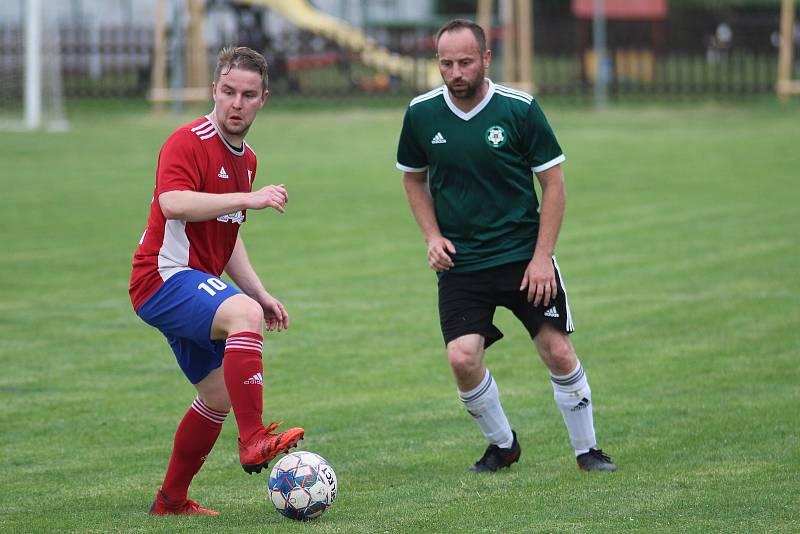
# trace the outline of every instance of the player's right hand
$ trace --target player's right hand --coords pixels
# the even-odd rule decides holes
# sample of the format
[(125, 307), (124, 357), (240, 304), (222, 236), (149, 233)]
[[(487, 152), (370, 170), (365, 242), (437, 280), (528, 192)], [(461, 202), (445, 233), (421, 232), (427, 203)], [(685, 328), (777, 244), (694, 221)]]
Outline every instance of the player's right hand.
[(285, 205), (288, 201), (288, 194), (284, 185), (269, 185), (250, 193), (249, 204), (248, 209), (262, 209), (270, 207), (281, 213), (285, 213)]
[(430, 267), (437, 272), (441, 272), (446, 271), (453, 267), (454, 263), (451, 256), (456, 253), (454, 245), (446, 238), (439, 236), (428, 241), (428, 251), (427, 258)]

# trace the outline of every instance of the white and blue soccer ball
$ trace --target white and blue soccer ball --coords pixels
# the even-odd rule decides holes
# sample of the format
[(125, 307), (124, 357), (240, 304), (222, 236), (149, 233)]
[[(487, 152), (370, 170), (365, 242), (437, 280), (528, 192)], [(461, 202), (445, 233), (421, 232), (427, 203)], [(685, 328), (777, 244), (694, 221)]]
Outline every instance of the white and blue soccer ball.
[(274, 465), (267, 483), (270, 501), (280, 513), (289, 518), (302, 521), (310, 520), (320, 516), (325, 510), (331, 506), (337, 495), (337, 479), (334, 470), (326, 460), (315, 453), (304, 451), (296, 451), (286, 455)]

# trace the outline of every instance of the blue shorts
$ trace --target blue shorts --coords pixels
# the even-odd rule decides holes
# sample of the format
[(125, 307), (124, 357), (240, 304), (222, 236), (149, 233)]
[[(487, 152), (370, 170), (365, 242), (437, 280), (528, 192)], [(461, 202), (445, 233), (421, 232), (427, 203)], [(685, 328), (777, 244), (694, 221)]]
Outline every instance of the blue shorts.
[(163, 333), (176, 356), (177, 361), (182, 370), (192, 384), (196, 384), (206, 377), (211, 371), (221, 366), (225, 347), (225, 340), (214, 340), (210, 338), (213, 319), (219, 306), (227, 299), (241, 293), (238, 289), (215, 276), (200, 271), (189, 269), (175, 274), (166, 281), (154, 294), (147, 299), (137, 312), (140, 318)]

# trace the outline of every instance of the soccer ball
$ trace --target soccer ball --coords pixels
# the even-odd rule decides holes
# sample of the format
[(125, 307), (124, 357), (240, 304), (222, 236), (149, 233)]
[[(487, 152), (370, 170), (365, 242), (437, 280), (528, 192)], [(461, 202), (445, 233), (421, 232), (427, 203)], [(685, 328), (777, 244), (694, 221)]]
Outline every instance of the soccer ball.
[(331, 506), (337, 495), (337, 479), (333, 469), (324, 458), (312, 452), (296, 451), (286, 455), (274, 465), (267, 483), (269, 496), (277, 511), (285, 516), (296, 520), (305, 521), (319, 517), (327, 508)]

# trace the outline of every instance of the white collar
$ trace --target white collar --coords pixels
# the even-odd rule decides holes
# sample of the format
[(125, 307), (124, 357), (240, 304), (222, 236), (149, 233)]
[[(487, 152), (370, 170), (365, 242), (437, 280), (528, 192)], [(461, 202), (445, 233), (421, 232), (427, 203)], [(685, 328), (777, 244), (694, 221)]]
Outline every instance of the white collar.
[(245, 153), (245, 143), (243, 138), (242, 142), (242, 147), (238, 148), (233, 145), (223, 136), (216, 123), (213, 116), (213, 112), (205, 116), (213, 126), (219, 138), (232, 154), (242, 157)]
[(445, 84), (444, 88), (444, 98), (447, 105), (453, 113), (464, 121), (468, 121), (482, 111), (490, 101), (495, 91), (495, 85), (490, 78), (486, 78), (488, 85), (488, 89), (486, 94), (482, 100), (472, 109), (468, 112), (464, 112), (455, 105), (451, 99), (449, 91)]

